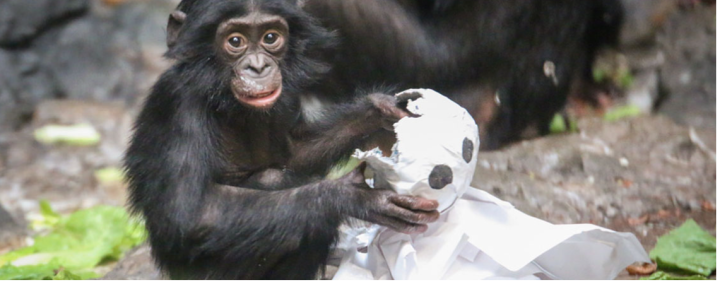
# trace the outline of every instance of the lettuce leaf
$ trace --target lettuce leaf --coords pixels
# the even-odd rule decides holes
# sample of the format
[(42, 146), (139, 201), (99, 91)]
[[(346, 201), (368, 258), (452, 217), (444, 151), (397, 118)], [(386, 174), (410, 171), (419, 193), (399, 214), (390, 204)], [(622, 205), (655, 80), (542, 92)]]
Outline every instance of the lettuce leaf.
[(706, 280), (708, 279), (704, 276), (698, 274), (690, 276), (679, 276), (671, 273), (667, 273), (663, 271), (658, 271), (647, 277), (641, 277), (640, 280)]
[(706, 277), (712, 273), (716, 267), (716, 238), (711, 235), (699, 226), (693, 219), (687, 221), (680, 227), (659, 238), (656, 247), (650, 252), (650, 256), (657, 264), (659, 269), (675, 273), (698, 274)]
[(49, 205), (43, 201), (41, 208), (42, 218), (36, 221), (43, 223), (39, 225), (49, 228), (49, 233), (34, 238), (34, 244), (8, 253), (0, 256), (0, 280), (7, 279), (54, 279), (93, 278), (92, 268), (106, 261), (118, 260), (127, 251), (145, 241), (146, 233), (143, 223), (129, 216), (125, 209), (119, 207), (101, 206), (79, 211), (67, 216), (62, 217), (53, 212)]

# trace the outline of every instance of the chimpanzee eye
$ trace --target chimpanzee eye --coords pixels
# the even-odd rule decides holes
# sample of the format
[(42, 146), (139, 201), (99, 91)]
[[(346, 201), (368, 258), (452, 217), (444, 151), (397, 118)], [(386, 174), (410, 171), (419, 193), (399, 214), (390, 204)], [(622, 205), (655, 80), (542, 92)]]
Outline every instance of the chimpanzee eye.
[(228, 39), (228, 43), (233, 47), (238, 48), (242, 45), (242, 38), (238, 36), (233, 36)]
[(247, 47), (248, 42), (246, 38), (240, 33), (233, 33), (228, 36), (225, 43), (224, 48), (229, 54), (237, 55), (243, 52)]
[(269, 32), (271, 33), (267, 33), (263, 38), (263, 42), (266, 44), (271, 45), (275, 43), (276, 43), (280, 36), (279, 34), (274, 32)]

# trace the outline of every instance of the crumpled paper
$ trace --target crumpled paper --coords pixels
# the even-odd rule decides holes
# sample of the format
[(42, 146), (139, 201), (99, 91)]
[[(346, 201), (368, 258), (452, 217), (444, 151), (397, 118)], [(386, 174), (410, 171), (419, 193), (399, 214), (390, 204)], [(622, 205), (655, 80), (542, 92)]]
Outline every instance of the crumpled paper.
[(410, 90), (397, 94), (398, 101), (413, 97), (417, 98), (408, 100), (407, 111), (419, 116), (414, 118), (403, 118), (394, 125), (397, 140), (390, 157), (384, 157), (381, 151), (377, 149), (366, 152), (356, 151), (354, 157), (366, 162), (374, 173), (373, 184), (375, 188), (391, 188), (403, 195), (414, 195), (439, 200), (439, 211), (445, 211), (464, 193), (471, 181), (477, 161), (477, 154), (480, 142), (478, 135), (478, 127), (466, 110), (443, 96), (431, 90)]
[(372, 176), (368, 183), (377, 188), (392, 188), (401, 194), (409, 194), (439, 200), (441, 216), (424, 234), (407, 235), (376, 225), (341, 227), (341, 239), (336, 246), (343, 256), (334, 279), (541, 279), (612, 279), (627, 266), (635, 262), (651, 262), (648, 256), (635, 236), (629, 233), (619, 233), (590, 224), (556, 225), (526, 215), (507, 203), (483, 191), (470, 187), (477, 160), (477, 152), (480, 142), (476, 125), (467, 111), (440, 94), (428, 89), (413, 89), (397, 94), (400, 100), (411, 96), (407, 109), (420, 117), (401, 119), (395, 126), (398, 142), (394, 145), (391, 157), (384, 157), (378, 149), (366, 152), (356, 151), (355, 157), (368, 163)]

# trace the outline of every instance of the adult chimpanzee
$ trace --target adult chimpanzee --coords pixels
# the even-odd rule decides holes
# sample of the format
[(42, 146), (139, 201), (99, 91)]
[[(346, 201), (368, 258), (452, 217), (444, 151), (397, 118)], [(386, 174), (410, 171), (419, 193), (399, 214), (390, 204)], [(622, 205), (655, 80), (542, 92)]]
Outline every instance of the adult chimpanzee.
[(136, 129), (125, 159), (130, 186), (130, 202), (135, 211), (144, 215), (155, 260), (172, 278), (221, 279), (277, 279), (282, 278), (313, 279), (326, 261), (332, 243), (336, 240), (338, 224), (352, 217), (388, 226), (403, 232), (423, 232), (438, 216), (436, 201), (396, 194), (389, 191), (367, 189), (360, 168), (337, 180), (323, 180), (324, 176), (335, 162), (389, 132), (383, 128), (407, 114), (398, 108), (394, 97), (380, 94), (367, 95), (327, 111), (321, 119), (308, 120), (301, 112), (301, 96), (306, 86), (320, 78), (327, 66), (315, 58), (330, 48), (334, 36), (321, 27), (292, 0), (202, 0), (194, 1), (184, 0), (170, 18), (168, 26), (168, 57), (176, 59), (176, 64), (159, 79), (137, 120)]
[(338, 32), (340, 40), (337, 52), (330, 59), (333, 69), (322, 86), (344, 93), (381, 84), (395, 86), (399, 89), (414, 88), (432, 88), (448, 96), (467, 109), (476, 119), (484, 135), (483, 148), (490, 149), (515, 141), (524, 135), (548, 133), (551, 117), (563, 107), (569, 94), (592, 89), (591, 67), (596, 51), (602, 46), (616, 44), (622, 17), (621, 5), (618, 0), (493, 0), (471, 1), (444, 0), (307, 0), (305, 10), (322, 21), (324, 26)]

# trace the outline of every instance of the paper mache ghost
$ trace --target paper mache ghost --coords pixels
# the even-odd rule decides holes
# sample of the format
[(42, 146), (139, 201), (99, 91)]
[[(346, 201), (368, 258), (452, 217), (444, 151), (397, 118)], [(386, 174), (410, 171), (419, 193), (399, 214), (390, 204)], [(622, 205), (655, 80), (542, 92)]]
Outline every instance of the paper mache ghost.
[(381, 151), (377, 149), (366, 152), (357, 151), (353, 157), (366, 162), (374, 173), (373, 186), (377, 188), (391, 188), (400, 194), (409, 194), (439, 201), (439, 211), (443, 212), (452, 206), (456, 199), (462, 196), (471, 182), (477, 161), (477, 154), (479, 147), (478, 127), (467, 111), (444, 96), (431, 90), (409, 90), (396, 95), (399, 100), (408, 100), (407, 110), (420, 117), (404, 118), (394, 125), (397, 141), (390, 157), (384, 157)]
[(627, 266), (635, 262), (651, 262), (635, 235), (628, 233), (619, 233), (589, 224), (555, 225), (529, 216), (515, 209), (512, 205), (478, 189), (469, 186), (475, 170), (480, 142), (477, 126), (467, 111), (439, 93), (425, 89), (412, 89), (396, 94), (399, 101), (407, 100), (407, 110), (418, 116), (403, 118), (393, 126), (398, 140), (388, 158), (378, 149), (363, 152), (358, 150), (353, 156), (368, 163), (368, 184), (375, 188), (390, 188), (400, 193), (438, 200), (441, 213), (439, 220), (428, 225), (428, 230), (421, 234), (408, 235), (377, 225), (343, 225), (340, 229), (341, 237), (336, 246), (336, 256), (341, 258), (334, 280), (397, 279), (535, 279), (541, 278), (564, 279), (612, 279)]

